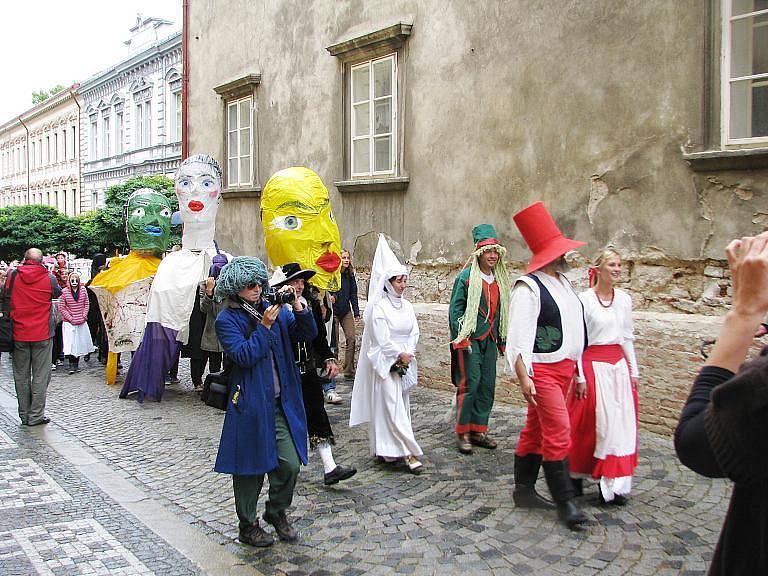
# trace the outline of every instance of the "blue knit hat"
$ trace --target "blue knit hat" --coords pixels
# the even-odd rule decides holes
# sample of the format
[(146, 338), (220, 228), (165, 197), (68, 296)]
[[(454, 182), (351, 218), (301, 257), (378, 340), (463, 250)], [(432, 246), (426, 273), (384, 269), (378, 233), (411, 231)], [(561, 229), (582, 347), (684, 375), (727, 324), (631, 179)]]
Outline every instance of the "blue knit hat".
[(239, 256), (234, 258), (227, 264), (222, 269), (215, 287), (215, 297), (219, 299), (238, 294), (247, 286), (253, 283), (257, 283), (261, 285), (263, 290), (268, 289), (268, 277), (267, 268), (261, 260), (255, 257), (249, 256)]

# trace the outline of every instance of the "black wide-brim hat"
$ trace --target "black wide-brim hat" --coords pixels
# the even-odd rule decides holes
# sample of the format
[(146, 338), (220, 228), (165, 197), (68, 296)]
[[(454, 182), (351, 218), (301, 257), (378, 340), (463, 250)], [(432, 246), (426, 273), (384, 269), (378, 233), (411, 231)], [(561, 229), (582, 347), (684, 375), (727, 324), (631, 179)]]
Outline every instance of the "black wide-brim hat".
[(314, 270), (304, 269), (297, 263), (288, 263), (276, 269), (270, 281), (270, 286), (277, 288), (281, 287), (293, 280), (300, 279), (307, 281), (317, 273)]

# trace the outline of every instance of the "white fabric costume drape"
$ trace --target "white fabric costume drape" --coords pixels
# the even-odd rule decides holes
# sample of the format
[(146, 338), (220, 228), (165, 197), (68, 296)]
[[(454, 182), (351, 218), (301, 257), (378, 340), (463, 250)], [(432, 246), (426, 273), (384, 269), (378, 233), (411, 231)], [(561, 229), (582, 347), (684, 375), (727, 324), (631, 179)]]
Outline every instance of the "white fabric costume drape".
[[(391, 458), (422, 455), (422, 451), (414, 437), (410, 414), (409, 392), (404, 390), (400, 375), (389, 371), (402, 351), (414, 356), (419, 336), (419, 328), (412, 305), (404, 298), (395, 296), (390, 286), (388, 293), (384, 289), (389, 278), (408, 274), (407, 269), (399, 263), (381, 234), (374, 260), (369, 287), (369, 298), (364, 314), (365, 324), (351, 402), (350, 427), (368, 423), (371, 454)], [(408, 378), (415, 380), (417, 367), (414, 359), (408, 368)]]

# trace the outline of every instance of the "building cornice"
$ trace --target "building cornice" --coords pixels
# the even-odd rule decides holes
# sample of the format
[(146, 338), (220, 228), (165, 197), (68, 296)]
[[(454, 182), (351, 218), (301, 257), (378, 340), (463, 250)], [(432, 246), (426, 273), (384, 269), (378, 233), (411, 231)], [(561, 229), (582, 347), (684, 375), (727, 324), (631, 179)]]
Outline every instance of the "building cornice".
[(87, 79), (80, 84), (80, 94), (84, 96), (89, 93), (110, 82), (119, 78), (125, 74), (159, 60), (177, 50), (181, 58), (181, 30), (170, 36), (154, 44), (143, 51), (138, 53), (108, 69), (97, 74)]
[(362, 58), (375, 57), (381, 53), (398, 49), (411, 36), (412, 24), (400, 23), (366, 34), (331, 45), (326, 48), (330, 55), (337, 57), (344, 61)]
[(33, 119), (63, 104), (68, 100), (74, 100), (77, 96), (80, 84), (75, 83), (31, 108), (23, 112), (0, 126), (0, 133), (21, 124), (21, 119), (25, 122)]

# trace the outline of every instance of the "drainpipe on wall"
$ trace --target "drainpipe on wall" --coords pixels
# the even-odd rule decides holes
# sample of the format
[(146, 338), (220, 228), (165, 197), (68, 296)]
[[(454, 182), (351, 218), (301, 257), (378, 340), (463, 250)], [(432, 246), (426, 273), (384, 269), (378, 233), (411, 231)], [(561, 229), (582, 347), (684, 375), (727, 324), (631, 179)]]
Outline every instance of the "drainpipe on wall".
[(81, 156), (80, 151), (80, 143), (81, 115), (81, 107), (77, 99), (74, 89), (78, 88), (80, 84), (75, 84), (68, 90), (78, 109), (76, 132), (77, 134), (77, 138), (76, 159), (78, 167), (78, 187), (80, 199), (79, 206), (76, 215), (82, 213), (82, 193), (83, 189), (82, 174), (82, 165), (80, 160)]
[(29, 130), (27, 126), (24, 122), (21, 116), (17, 118), (25, 129), (26, 133), (26, 146), (25, 163), (27, 179), (27, 204), (30, 204), (31, 195), (30, 188), (30, 169), (29, 156), (30, 152), (29, 137)]
[(182, 40), (182, 143), (181, 160), (187, 159), (188, 153), (187, 117), (188, 109), (188, 94), (189, 72), (188, 53), (189, 31), (189, 12), (190, 0), (183, 0), (183, 17)]

